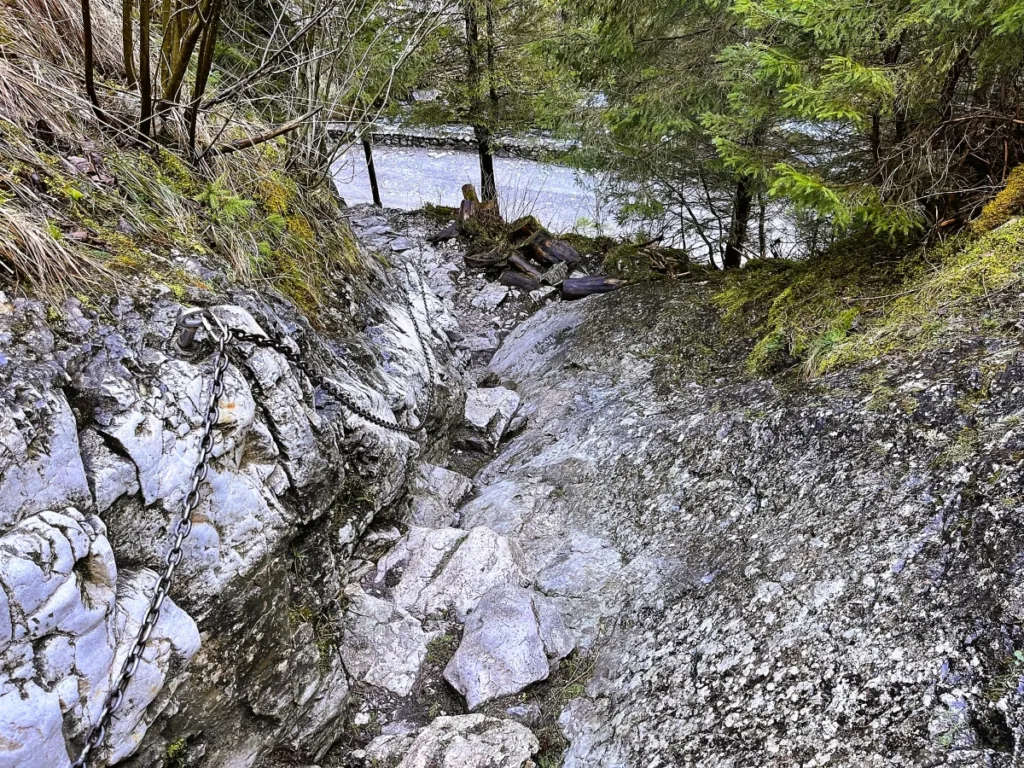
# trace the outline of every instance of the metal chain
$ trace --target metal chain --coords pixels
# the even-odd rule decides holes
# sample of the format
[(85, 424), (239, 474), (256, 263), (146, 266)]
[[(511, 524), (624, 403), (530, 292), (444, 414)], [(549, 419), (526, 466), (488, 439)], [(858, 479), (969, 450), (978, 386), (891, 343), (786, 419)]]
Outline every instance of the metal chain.
[(159, 578), (131, 650), (125, 660), (116, 682), (108, 693), (98, 719), (89, 731), (79, 757), (73, 764), (73, 768), (86, 768), (94, 752), (103, 741), (113, 716), (122, 704), (125, 693), (140, 662), (150, 636), (159, 618), (162, 606), (170, 590), (175, 570), (183, 558), (183, 544), (192, 530), (192, 516), (200, 502), (199, 487), (207, 478), (214, 441), (214, 429), (218, 419), (218, 405), (224, 390), (223, 378), (229, 362), (226, 349), (233, 332), (222, 328), (220, 333), (214, 333), (211, 325), (206, 326), (217, 342), (213, 363), (213, 381), (204, 418), (203, 432), (199, 445), (199, 455), (191, 473), (190, 487), (173, 527), (174, 536), (173, 544), (164, 558), (164, 568)]
[[(423, 350), (428, 371), (426, 410), (418, 427), (407, 427), (382, 418), (356, 404), (350, 395), (332, 381), (314, 376), (302, 362), (294, 348), (280, 340), (225, 327), (207, 310), (191, 310), (181, 317), (191, 315), (196, 319), (184, 328), (180, 343), (186, 347), (193, 339), (200, 320), (217, 345), (213, 360), (213, 380), (204, 418), (203, 432), (199, 445), (199, 455), (191, 473), (189, 490), (173, 526), (174, 542), (164, 558), (164, 570), (160, 575), (132, 647), (122, 666), (116, 682), (108, 693), (98, 719), (89, 730), (82, 749), (71, 768), (86, 768), (104, 739), (111, 720), (122, 704), (128, 687), (137, 669), (171, 587), (174, 573), (183, 558), (183, 544), (192, 531), (192, 517), (200, 502), (199, 486), (207, 479), (214, 441), (214, 430), (218, 420), (220, 399), (224, 391), (224, 377), (229, 361), (227, 353), (229, 342), (233, 339), (276, 350), (302, 370), (314, 384), (328, 391), (353, 413), (380, 427), (405, 434), (416, 434), (424, 429), (433, 406), (435, 383), (433, 363), (408, 296), (403, 292), (417, 339)], [(425, 287), (419, 280), (425, 315), (428, 311)]]
[[(423, 416), (419, 419), (419, 425), (414, 427), (405, 426), (379, 416), (357, 404), (353, 399), (351, 394), (343, 390), (336, 382), (317, 375), (302, 361), (295, 348), (283, 340), (237, 330), (233, 331), (234, 337), (240, 341), (252, 343), (257, 346), (273, 349), (281, 354), (304, 373), (316, 387), (326, 390), (347, 409), (361, 418), (379, 427), (396, 432), (411, 435), (417, 434), (426, 429), (426, 425), (432, 411), (435, 397), (435, 370), (429, 349), (423, 337), (409, 297), (403, 291), (403, 296), (409, 309), (416, 337), (423, 351), (428, 373), (426, 385), (426, 402)], [(420, 278), (419, 284), (426, 318), (429, 312), (424, 284)]]

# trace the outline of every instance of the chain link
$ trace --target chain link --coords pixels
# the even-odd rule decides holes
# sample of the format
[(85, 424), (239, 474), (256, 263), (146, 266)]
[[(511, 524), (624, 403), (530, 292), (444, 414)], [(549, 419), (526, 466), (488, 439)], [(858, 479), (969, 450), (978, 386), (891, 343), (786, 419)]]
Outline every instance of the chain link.
[[(424, 430), (433, 406), (435, 391), (435, 373), (430, 351), (422, 335), (410, 299), (403, 291), (417, 339), (423, 351), (428, 371), (426, 411), (417, 427), (407, 427), (380, 417), (356, 404), (350, 395), (334, 382), (314, 375), (302, 362), (295, 347), (282, 340), (238, 330), (225, 328), (214, 318), (215, 325), (207, 321), (208, 311), (203, 314), (205, 329), (215, 341), (216, 348), (213, 360), (213, 380), (206, 410), (198, 457), (191, 473), (189, 489), (173, 525), (173, 543), (164, 559), (164, 568), (158, 579), (148, 607), (130, 651), (115, 682), (104, 701), (104, 705), (94, 725), (90, 728), (81, 751), (71, 768), (87, 768), (96, 751), (103, 742), (113, 717), (123, 703), (125, 694), (141, 660), (149, 639), (160, 616), (162, 606), (170, 591), (174, 573), (184, 556), (183, 546), (192, 529), (192, 517), (200, 502), (199, 488), (207, 478), (214, 445), (214, 432), (219, 416), (219, 403), (224, 391), (224, 377), (229, 363), (228, 348), (232, 339), (276, 350), (303, 371), (313, 383), (329, 392), (349, 410), (369, 422), (386, 429), (406, 434), (415, 434)], [(424, 284), (420, 278), (419, 282), (426, 318), (429, 311)], [(192, 335), (182, 337), (192, 340)]]
[(128, 687), (138, 667), (151, 634), (160, 616), (162, 606), (170, 590), (175, 570), (183, 558), (183, 545), (192, 528), (192, 516), (200, 502), (199, 488), (207, 477), (214, 441), (214, 431), (218, 418), (218, 405), (224, 390), (224, 376), (229, 360), (225, 350), (233, 332), (226, 331), (217, 335), (213, 367), (213, 380), (205, 414), (203, 430), (199, 445), (199, 455), (191, 473), (190, 486), (181, 509), (173, 524), (173, 544), (164, 558), (164, 568), (158, 579), (151, 599), (131, 649), (122, 666), (118, 677), (108, 694), (98, 718), (88, 733), (82, 750), (72, 768), (84, 768), (88, 766), (94, 752), (102, 744), (111, 720), (122, 704)]
[[(432, 411), (435, 397), (435, 372), (431, 354), (422, 334), (409, 297), (403, 292), (411, 317), (415, 334), (424, 354), (428, 375), (426, 386), (426, 402), (423, 415), (419, 420), (419, 426), (405, 426), (379, 416), (357, 404), (349, 393), (343, 390), (336, 382), (317, 375), (302, 361), (294, 346), (281, 339), (236, 330), (232, 333), (239, 341), (248, 342), (260, 347), (273, 349), (284, 356), (307, 376), (316, 388), (320, 388), (328, 392), (348, 410), (366, 421), (385, 429), (403, 434), (414, 435), (426, 429), (426, 425)], [(422, 279), (418, 279), (426, 319), (429, 313), (425, 288)]]

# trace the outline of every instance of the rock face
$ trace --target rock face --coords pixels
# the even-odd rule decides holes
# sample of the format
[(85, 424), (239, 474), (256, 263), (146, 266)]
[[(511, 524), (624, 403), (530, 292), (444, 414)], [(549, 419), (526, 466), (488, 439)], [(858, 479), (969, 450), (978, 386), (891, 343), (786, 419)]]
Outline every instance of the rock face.
[[(423, 328), (443, 384), (423, 442), (371, 426), (351, 414), (275, 351), (243, 345), (231, 352), (212, 462), (178, 579), (102, 757), (129, 766), (181, 765), (274, 768), (282, 764), (601, 768), (783, 766), (977, 766), (1015, 768), (1024, 752), (1024, 532), (1024, 388), (1024, 352), (1005, 338), (962, 337), (938, 352), (897, 355), (808, 384), (750, 378), (743, 368), (747, 345), (721, 326), (707, 286), (655, 283), (541, 309), (513, 291), (492, 311), (471, 303), (486, 281), (451, 267), (452, 253), (420, 246), (408, 252), (429, 285), (424, 304), (398, 235), (423, 240), (400, 216), (352, 212), (356, 228), (400, 268), (342, 288), (331, 304), (332, 333), (314, 332), (289, 305), (245, 293), (202, 297), (231, 326), (289, 336), (308, 360), (375, 413), (413, 425), (424, 419), (426, 368), (415, 328)], [(208, 346), (185, 352), (168, 344), (180, 306), (170, 291), (111, 301), (102, 315), (71, 300), (58, 319), (31, 301), (0, 300), (0, 628), (0, 765), (66, 766), (92, 720), (142, 615), (195, 454), (210, 366)], [(509, 334), (527, 305), (537, 312)]]
[[(511, 334), (491, 364), (496, 375), (515, 379), (531, 409), (530, 426), (475, 478), (481, 494), (462, 511), (464, 522), (479, 525), (504, 517), (500, 530), (520, 545), (527, 575), (541, 591), (556, 598), (570, 628), (593, 628), (598, 661), (585, 697), (569, 705), (560, 721), (571, 744), (563, 764), (572, 768), (636, 766), (837, 765), (1011, 765), (1024, 748), (1020, 669), (1006, 663), (1024, 644), (1019, 628), (1022, 536), (1021, 472), (1024, 356), (1017, 345), (972, 338), (918, 359), (895, 358), (831, 376), (815, 387), (784, 388), (743, 375), (744, 346), (703, 352), (693, 329), (717, 327), (709, 300), (700, 287), (649, 286), (542, 310)], [(644, 350), (657, 343), (676, 352), (652, 359)], [(511, 500), (503, 517), (500, 498)]]
[[(188, 765), (252, 766), (282, 745), (298, 745), (314, 759), (331, 745), (352, 684), (366, 681), (406, 694), (431, 635), (412, 617), (349, 586), (346, 565), (368, 524), (406, 499), (408, 467), (420, 463), (421, 443), (366, 423), (346, 410), (277, 351), (234, 342), (221, 399), (212, 460), (175, 583), (99, 757), (102, 764), (163, 765), (170, 745)], [(210, 376), (210, 348), (201, 332), (195, 348), (181, 351), (171, 341), (181, 307), (172, 291), (155, 287), (146, 297), (110, 299), (99, 312), (72, 299), (58, 311), (0, 294), (0, 441), (0, 745), (0, 764), (48, 767), (70, 764), (134, 638), (168, 545), (168, 526), (180, 505), (196, 458)], [(369, 263), (368, 283), (341, 283), (330, 310), (336, 335), (319, 334), (289, 305), (236, 289), (230, 299), (207, 292), (191, 300), (210, 305), (227, 326), (290, 338), (314, 371), (325, 370), (364, 407), (386, 418), (414, 424), (421, 419), (429, 353), (442, 380), (455, 381), (455, 353), (443, 328), (455, 324), (435, 298), (401, 271), (386, 276)], [(433, 415), (435, 433), (461, 418), (461, 395), (441, 381)], [(458, 501), (468, 481), (453, 478), (431, 507), (431, 514)], [(368, 654), (360, 642), (369, 633), (374, 645), (393, 637), (392, 655)], [(423, 350), (416, 336), (409, 305), (430, 348)], [(345, 353), (337, 345), (348, 324)], [(341, 595), (351, 597), (347, 619)]]
[[(0, 733), (4, 734), (4, 759), (10, 765), (45, 768), (70, 764), (62, 732), (64, 718), (87, 723), (96, 719), (112, 683), (112, 673), (119, 670), (136, 635), (157, 575), (149, 570), (119, 573), (103, 522), (96, 515), (85, 516), (75, 508), (45, 512), (29, 515), (0, 538), (0, 651), (5, 675), (0, 688)], [(114, 722), (109, 743), (100, 756), (113, 763), (129, 754), (145, 732), (154, 714), (147, 710), (166, 683), (169, 670), (187, 662), (199, 649), (199, 634), (194, 621), (168, 599), (152, 634), (149, 646), (125, 694), (124, 715)]]

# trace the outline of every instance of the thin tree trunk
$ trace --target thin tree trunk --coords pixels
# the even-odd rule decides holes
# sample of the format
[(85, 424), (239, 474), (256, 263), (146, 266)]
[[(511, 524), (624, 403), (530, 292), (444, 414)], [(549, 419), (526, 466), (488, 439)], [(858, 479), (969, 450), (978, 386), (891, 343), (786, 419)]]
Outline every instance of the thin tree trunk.
[(83, 24), (84, 48), (84, 74), (86, 91), (94, 113), (101, 122), (106, 123), (107, 117), (100, 104), (95, 88), (93, 39), (90, 0), (81, 0), (81, 9)]
[(122, 34), (124, 67), (126, 78), (126, 85), (129, 90), (134, 89), (137, 84), (134, 61), (133, 18), (133, 0), (122, 0)]
[(140, 4), (139, 72), (140, 106), (140, 133), (147, 138), (151, 135), (152, 111), (153, 106), (152, 97), (152, 82), (150, 62), (150, 27), (151, 3), (147, 0), (143, 0)]
[(212, 0), (209, 19), (205, 26), (200, 44), (192, 99), (187, 114), (189, 149), (194, 153), (196, 142), (196, 136), (199, 108), (205, 93), (212, 67), (216, 43), (219, 32), (219, 22), (222, 0)]
[(759, 213), (758, 223), (759, 253), (761, 259), (765, 259), (767, 255), (766, 224), (766, 203), (764, 191), (759, 191), (758, 195)]
[(484, 201), (497, 201), (497, 194), (493, 154), (490, 130), (484, 126), (476, 125), (473, 130), (477, 141), (481, 178), (481, 196)]
[(743, 247), (746, 240), (752, 199), (753, 179), (745, 175), (738, 178), (729, 231), (724, 257), (724, 268), (728, 269), (739, 268), (742, 262)]
[(484, 122), (483, 108), (481, 95), (482, 85), (480, 53), (479, 24), (476, 4), (477, 0), (464, 0), (464, 13), (466, 33), (467, 68), (467, 82), (470, 98), (469, 121), (473, 128), (478, 151), (481, 179), (481, 196), (484, 201), (496, 200), (497, 195), (494, 174), (490, 131)]
[[(475, 129), (480, 155), (482, 196), (485, 201), (493, 201), (497, 204), (498, 199), (494, 166), (492, 140), (490, 129), (485, 127), (480, 130)], [(495, 13), (492, 0), (486, 0), (486, 74), (488, 87), (489, 113), (492, 120), (497, 115), (498, 99), (495, 74)]]
[(362, 142), (374, 205), (378, 207), (382, 207), (382, 205), (374, 163), (372, 151), (372, 146), (370, 140), (364, 135)]

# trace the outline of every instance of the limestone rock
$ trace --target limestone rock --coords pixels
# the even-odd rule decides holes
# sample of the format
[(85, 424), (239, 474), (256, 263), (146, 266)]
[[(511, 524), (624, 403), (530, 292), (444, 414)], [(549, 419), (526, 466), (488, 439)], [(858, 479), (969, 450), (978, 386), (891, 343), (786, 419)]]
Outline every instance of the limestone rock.
[[(61, 724), (66, 715), (71, 733), (83, 733), (97, 718), (113, 678), (119, 671), (146, 610), (157, 576), (152, 571), (118, 572), (102, 521), (70, 507), (62, 512), (44, 511), (28, 517), (0, 538), (0, 591), (4, 604), (0, 613), (0, 657), (4, 671), (0, 676), (0, 734), (18, 766), (53, 766), (67, 763)], [(101, 753), (113, 762), (134, 752), (152, 717), (149, 708), (170, 674), (195, 654), (201, 644), (195, 622), (169, 599), (165, 603), (146, 650), (108, 731), (109, 737)]]
[(98, 512), (104, 512), (119, 498), (125, 495), (132, 495), (140, 491), (135, 466), (132, 462), (114, 453), (104, 442), (99, 433), (94, 430), (88, 429), (79, 434), (79, 439), (83, 463)]
[(347, 670), (353, 678), (390, 691), (399, 696), (406, 696), (411, 692), (426, 654), (428, 642), (438, 633), (423, 631), (421, 623), (411, 615), (387, 601), (368, 595), (356, 585), (349, 585), (344, 593), (347, 599), (346, 623), (341, 644), (341, 654)]
[(566, 262), (559, 262), (547, 270), (541, 277), (541, 281), (544, 285), (554, 287), (559, 285), (567, 278), (569, 271), (569, 264)]
[(493, 311), (501, 304), (505, 301), (509, 294), (509, 287), (495, 283), (489, 283), (478, 295), (471, 300), (471, 305), (489, 312)]
[(438, 466), (421, 462), (411, 482), (410, 491), (412, 495), (409, 519), (410, 524), (423, 527), (439, 527), (450, 526), (455, 522), (457, 504), (473, 489), (472, 481), (463, 475)]
[(452, 528), (428, 529), (411, 527), (405, 537), (379, 562), (375, 582), (380, 587), (398, 578), (390, 590), (390, 596), (396, 605), (421, 618), (440, 614), (451, 609), (460, 621), (476, 606), (482, 596), (494, 586), (519, 585), (525, 584), (520, 554), (510, 540), (485, 527), (477, 527), (468, 532)]
[(16, 397), (0, 399), (0, 514), (0, 526), (10, 525), (33, 513), (68, 504), (89, 504), (91, 496), (79, 447), (76, 420), (63, 393), (51, 390), (41, 391), (27, 381)]
[(529, 758), (539, 750), (539, 742), (527, 728), (515, 722), (488, 717), (478, 714), (439, 718), (420, 732), (399, 764), (399, 768), (530, 768), (533, 764)]
[(492, 446), (498, 444), (521, 405), (521, 398), (517, 392), (499, 386), (481, 389), (474, 389), (467, 393), (465, 412), (465, 422), (468, 427), (485, 436), (486, 444)]
[(466, 619), (462, 642), (444, 671), (445, 677), (465, 698), (470, 711), (493, 699), (517, 693), (533, 683), (548, 678), (551, 662), (563, 658), (573, 651), (574, 643), (557, 609), (547, 598), (524, 588), (499, 586), (488, 591)]

